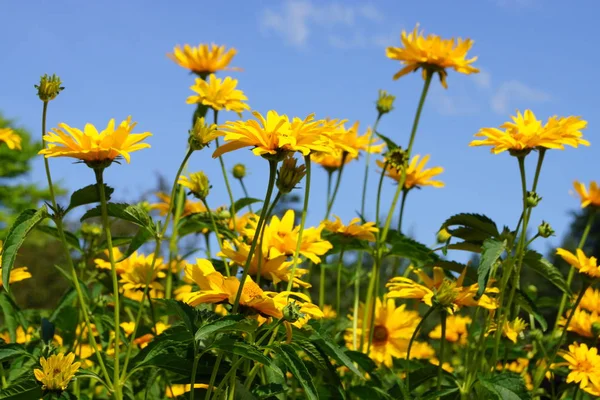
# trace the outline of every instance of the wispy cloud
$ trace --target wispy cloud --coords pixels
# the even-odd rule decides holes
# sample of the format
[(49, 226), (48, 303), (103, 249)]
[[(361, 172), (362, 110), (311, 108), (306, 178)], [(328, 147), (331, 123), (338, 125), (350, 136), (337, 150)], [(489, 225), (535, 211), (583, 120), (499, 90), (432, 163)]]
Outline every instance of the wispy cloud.
[(551, 97), (548, 93), (531, 87), (517, 80), (511, 80), (500, 85), (491, 99), (491, 107), (493, 111), (499, 114), (505, 114), (511, 111), (511, 108), (516, 107), (522, 103), (540, 103), (550, 101)]
[(378, 45), (381, 41), (381, 36), (368, 37), (361, 33), (356, 33), (357, 26), (365, 24), (374, 25), (384, 20), (384, 14), (373, 4), (367, 3), (359, 5), (348, 5), (340, 2), (334, 3), (312, 2), (308, 0), (292, 0), (281, 3), (278, 7), (264, 9), (259, 20), (261, 30), (266, 33), (274, 33), (282, 37), (287, 44), (298, 47), (305, 47), (315, 26), (326, 31), (327, 43), (338, 48), (363, 47), (369, 44)]
[(473, 79), (474, 82), (476, 86), (482, 89), (490, 89), (492, 84), (491, 78), (491, 74), (488, 71), (480, 69), (480, 72), (472, 75)]

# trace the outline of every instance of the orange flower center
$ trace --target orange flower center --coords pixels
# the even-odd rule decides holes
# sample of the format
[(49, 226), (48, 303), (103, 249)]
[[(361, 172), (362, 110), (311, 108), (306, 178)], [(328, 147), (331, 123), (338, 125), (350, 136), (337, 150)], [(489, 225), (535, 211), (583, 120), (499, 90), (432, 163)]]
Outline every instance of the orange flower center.
[(373, 338), (373, 342), (377, 344), (379, 344), (387, 342), (389, 335), (387, 328), (384, 326), (379, 325), (374, 327)]

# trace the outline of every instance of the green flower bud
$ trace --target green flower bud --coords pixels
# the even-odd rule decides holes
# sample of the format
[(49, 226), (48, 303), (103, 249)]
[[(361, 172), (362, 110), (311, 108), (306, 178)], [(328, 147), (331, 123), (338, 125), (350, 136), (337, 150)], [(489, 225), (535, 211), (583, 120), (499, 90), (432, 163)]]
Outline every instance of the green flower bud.
[(542, 199), (537, 193), (533, 191), (528, 191), (526, 197), (526, 203), (528, 207), (532, 208), (537, 206)]
[(85, 223), (84, 222), (81, 226), (81, 232), (85, 239), (86, 238), (98, 238), (102, 236), (102, 228), (100, 225)]
[(192, 194), (196, 197), (202, 200), (207, 198), (211, 187), (209, 183), (208, 177), (201, 171), (194, 173), (190, 174), (189, 178), (185, 176), (181, 176), (179, 180), (179, 184), (189, 189)]
[(38, 96), (42, 101), (47, 102), (52, 100), (65, 88), (61, 86), (62, 83), (59, 77), (54, 74), (51, 76), (44, 74), (40, 79), (39, 85), (33, 85), (38, 91)]
[(552, 228), (548, 222), (542, 221), (538, 228), (538, 235), (544, 238), (547, 238), (554, 235), (555, 232)]
[(593, 323), (592, 324), (591, 329), (593, 337), (597, 338), (600, 337), (600, 322), (595, 322)]
[(283, 319), (288, 322), (293, 323), (297, 321), (305, 316), (301, 311), (301, 307), (294, 301), (290, 301), (283, 309)]
[(217, 124), (207, 124), (204, 117), (200, 117), (202, 118), (197, 118), (192, 129), (189, 131), (189, 135), (188, 142), (191, 149), (195, 151), (200, 150), (208, 146), (210, 142), (216, 139), (221, 134), (217, 129)]
[(379, 90), (379, 96), (376, 102), (376, 108), (379, 114), (383, 115), (392, 111), (393, 109), (393, 104), (396, 97), (392, 95), (383, 90)]
[(293, 156), (289, 156), (284, 159), (282, 164), (278, 172), (276, 184), (277, 187), (282, 194), (286, 194), (290, 192), (302, 179), (306, 174), (306, 166), (302, 165), (298, 167), (296, 166), (297, 160)]
[(233, 166), (232, 173), (235, 179), (243, 179), (246, 175), (246, 168), (244, 164), (239, 163)]

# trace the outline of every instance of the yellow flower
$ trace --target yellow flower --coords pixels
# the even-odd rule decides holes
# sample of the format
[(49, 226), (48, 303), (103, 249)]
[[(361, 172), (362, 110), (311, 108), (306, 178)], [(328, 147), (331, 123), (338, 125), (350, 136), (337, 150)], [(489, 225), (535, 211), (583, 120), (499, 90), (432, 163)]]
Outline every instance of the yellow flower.
[(322, 310), (324, 315), (323, 316), (324, 319), (333, 319), (337, 317), (337, 314), (334, 308), (330, 305), (324, 305)]
[(60, 353), (57, 355), (52, 355), (47, 359), (43, 357), (40, 358), (40, 363), (42, 370), (38, 369), (34, 369), (34, 374), (37, 380), (43, 384), (42, 388), (45, 390), (52, 391), (58, 390), (63, 391), (67, 389), (69, 383), (74, 377), (81, 364), (80, 362), (74, 362), (75, 357), (75, 353), (68, 353), (65, 357), (64, 353)]
[[(159, 321), (156, 324), (152, 332), (154, 333), (148, 333), (138, 337), (133, 340), (133, 343), (137, 345), (141, 348), (147, 347), (149, 343), (155, 338), (154, 332), (158, 336), (171, 326)], [(133, 331), (132, 331), (126, 335), (130, 336)], [(123, 323), (119, 326), (123, 327)]]
[(143, 291), (146, 285), (151, 289), (163, 291), (163, 286), (157, 280), (166, 276), (162, 270), (166, 269), (166, 265), (163, 264), (162, 258), (157, 258), (153, 265), (154, 254), (147, 255), (139, 254), (135, 251), (126, 260), (119, 264), (126, 263), (121, 266), (124, 270), (121, 275), (120, 282), (124, 290), (132, 290)]
[(182, 67), (186, 68), (199, 75), (204, 75), (218, 71), (237, 68), (227, 68), (230, 62), (237, 52), (233, 47), (226, 51), (225, 46), (219, 46), (212, 44), (209, 48), (209, 44), (201, 44), (197, 47), (192, 47), (186, 44), (182, 49), (179, 45), (174, 48), (173, 54), (166, 55)]
[[(32, 340), (33, 334), (36, 330), (31, 326), (29, 326), (26, 332), (22, 326), (18, 326), (16, 329), (16, 339), (15, 343), (22, 344), (28, 343)], [(7, 343), (11, 343), (10, 339), (10, 335), (7, 331), (6, 333), (0, 333), (0, 337)]]
[(524, 320), (517, 316), (512, 322), (506, 321), (503, 328), (503, 335), (516, 344), (518, 338), (528, 325)]
[[(467, 344), (468, 326), (472, 321), (469, 316), (451, 315), (446, 318), (446, 326), (445, 339), (450, 342), (457, 342), (462, 345)], [(433, 339), (441, 339), (441, 324), (439, 324), (429, 333), (429, 337)]]
[(384, 90), (379, 90), (379, 94), (376, 103), (376, 108), (379, 114), (383, 115), (390, 112), (394, 109), (393, 104), (396, 97), (388, 93)]
[(531, 391), (533, 388), (533, 383), (531, 375), (527, 370), (529, 365), (529, 359), (525, 358), (517, 358), (517, 360), (507, 363), (503, 365), (499, 363), (496, 367), (496, 371), (509, 371), (521, 375), (523, 378), (527, 389)]
[(344, 165), (350, 162), (355, 159), (349, 155), (343, 156), (343, 152), (340, 150), (336, 150), (335, 152), (331, 153), (316, 152), (311, 154), (311, 161), (321, 166), (329, 171), (333, 171), (339, 169), (342, 165), (342, 160), (344, 161)]
[[(193, 306), (203, 303), (217, 303), (226, 302), (233, 304), (241, 282), (235, 277), (225, 277), (214, 269), (210, 261), (203, 259), (197, 259), (195, 265), (188, 264), (185, 269), (187, 278), (197, 284), (200, 290), (183, 296), (183, 301)], [(300, 311), (315, 318), (321, 318), (323, 314), (310, 300), (307, 296), (301, 293), (284, 292), (278, 293), (264, 291), (248, 276), (242, 290), (239, 305), (253, 310), (264, 316), (269, 316), (279, 319), (283, 318), (283, 308), (287, 305), (289, 297), (302, 301)]]
[[(600, 326), (600, 318), (597, 311), (588, 312), (579, 307), (574, 312), (574, 314), (567, 328), (568, 331), (574, 332), (583, 337), (594, 338), (598, 335), (593, 326)], [(559, 320), (559, 326), (564, 326), (566, 322), (566, 318), (562, 316)]]
[(12, 150), (16, 149), (21, 150), (21, 137), (15, 132), (10, 128), (0, 128), (0, 143), (5, 142), (8, 148)]
[(246, 147), (254, 147), (253, 154), (263, 156), (281, 156), (285, 153), (298, 151), (307, 156), (312, 151), (330, 152), (334, 149), (327, 135), (333, 129), (320, 120), (314, 120), (314, 113), (302, 120), (295, 117), (292, 121), (285, 115), (280, 115), (272, 110), (267, 113), (266, 118), (256, 111), (251, 112), (257, 120), (239, 121), (229, 121), (219, 127), (224, 134), (224, 138), (227, 143), (217, 148), (213, 155), (214, 158), (231, 151)]
[(238, 81), (229, 77), (222, 79), (218, 78), (212, 73), (206, 81), (200, 78), (196, 78), (195, 84), (189, 88), (198, 94), (187, 97), (186, 104), (202, 104), (219, 111), (223, 109), (240, 113), (245, 110), (249, 110), (251, 108), (244, 102), (248, 100), (242, 91), (236, 88)]
[[(27, 267), (21, 267), (17, 268), (13, 268), (10, 273), (9, 278), (9, 284), (31, 278), (32, 276), (30, 272), (28, 271)], [(2, 269), (1, 258), (3, 247), (2, 241), (0, 241), (0, 289), (3, 285), (2, 276)]]
[[(444, 183), (433, 179), (437, 175), (441, 174), (444, 170), (442, 167), (434, 167), (429, 169), (425, 169), (425, 165), (431, 156), (426, 154), (421, 160), (420, 155), (415, 155), (408, 166), (406, 174), (406, 180), (404, 186), (405, 189), (410, 189), (414, 187), (431, 186), (438, 188), (444, 187)], [(402, 169), (398, 169), (388, 163), (386, 170), (386, 175), (398, 182), (401, 180), (402, 174)], [(377, 160), (377, 165), (382, 168), (385, 166), (385, 162)]]
[(421, 279), (424, 285), (419, 284), (408, 278), (402, 277), (393, 277), (386, 286), (389, 288), (389, 298), (409, 298), (418, 299), (431, 307), (434, 301), (446, 308), (447, 312), (452, 314), (464, 306), (470, 307), (475, 306), (479, 306), (491, 310), (495, 310), (498, 306), (497, 301), (487, 295), (498, 293), (500, 289), (488, 287), (482, 296), (477, 300), (474, 299), (479, 287), (478, 283), (468, 286), (463, 286), (463, 282), (466, 274), (466, 267), (456, 281), (451, 281), (445, 274), (442, 268), (434, 267), (433, 278), (430, 277), (421, 270), (415, 270), (415, 272)]
[(194, 150), (200, 150), (209, 145), (209, 143), (219, 137), (220, 133), (216, 124), (207, 124), (204, 117), (199, 117), (201, 118), (196, 118), (193, 128), (189, 132), (189, 136), (188, 140), (190, 147)]
[(586, 291), (580, 302), (579, 307), (586, 310), (593, 312), (600, 312), (600, 290), (589, 287)]
[(446, 69), (451, 68), (460, 73), (466, 74), (477, 73), (480, 71), (471, 65), (477, 60), (477, 57), (467, 59), (467, 53), (473, 45), (473, 41), (469, 39), (464, 40), (460, 38), (456, 41), (453, 39), (443, 39), (438, 36), (430, 34), (425, 37), (422, 32), (418, 33), (418, 24), (414, 29), (412, 33), (402, 32), (401, 36), (401, 40), (403, 47), (387, 47), (386, 54), (388, 58), (399, 61), (404, 67), (394, 75), (393, 79), (395, 80), (422, 67), (424, 79), (428, 71), (431, 74), (438, 72), (442, 85), (447, 89), (446, 79), (447, 73)]
[(136, 125), (130, 116), (115, 127), (115, 120), (111, 119), (106, 128), (100, 132), (91, 124), (86, 124), (83, 131), (63, 123), (59, 124), (59, 128), (54, 128), (43, 137), (49, 146), (38, 153), (48, 157), (72, 157), (91, 164), (111, 162), (121, 155), (129, 164), (130, 160), (130, 153), (145, 148), (150, 148), (149, 144), (140, 142), (152, 134), (148, 132), (137, 134), (131, 133)]
[[(376, 362), (391, 367), (393, 363), (393, 358), (406, 358), (409, 341), (421, 318), (416, 311), (406, 310), (406, 305), (396, 307), (393, 299), (384, 297), (383, 301), (376, 299), (374, 325), (372, 335), (373, 339), (368, 356)], [(411, 358), (431, 358), (435, 353), (432, 347), (425, 343), (415, 342), (411, 350)], [(357, 336), (361, 338), (363, 322), (364, 306), (362, 303), (359, 307)], [(352, 350), (356, 350), (353, 346), (353, 334), (352, 329), (347, 329), (345, 335), (346, 345)], [(365, 354), (369, 343), (365, 342), (362, 350)], [(370, 316), (366, 326), (368, 330), (370, 326)], [(367, 330), (365, 338), (372, 334)]]
[(210, 188), (208, 177), (201, 171), (194, 173), (190, 174), (189, 178), (183, 175), (179, 177), (178, 183), (183, 186), (188, 188), (196, 197), (200, 199), (204, 199), (208, 196)]
[[(259, 264), (261, 277), (271, 280), (276, 284), (282, 281), (288, 283), (291, 276), (291, 270), (292, 262), (286, 260), (289, 258), (284, 254), (277, 256), (271, 256), (268, 252), (264, 252), (259, 248), (254, 254), (248, 270), (250, 275), (256, 275), (259, 271)], [(222, 250), (217, 255), (223, 257), (227, 257), (234, 263), (241, 266), (244, 266), (249, 255), (250, 245), (240, 241), (235, 241), (235, 250), (231, 242), (225, 240)], [(312, 285), (299, 279), (309, 271), (307, 269), (297, 268), (295, 272), (293, 283), (294, 287), (302, 287), (307, 288)]]
[(380, 153), (386, 145), (382, 143), (378, 144), (377, 145), (378, 139), (373, 137), (372, 130), (369, 128), (365, 134), (360, 136), (358, 132), (359, 126), (359, 122), (357, 121), (348, 129), (345, 128), (344, 124), (337, 120), (333, 120), (326, 123), (333, 128), (329, 136), (337, 149), (347, 153), (349, 157), (356, 158), (361, 151), (367, 151), (370, 153)]
[(590, 182), (589, 191), (588, 191), (584, 183), (576, 181), (574, 183), (574, 187), (578, 194), (581, 200), (581, 207), (584, 208), (590, 205), (597, 207), (600, 207), (600, 189), (595, 181)]
[(497, 154), (507, 150), (514, 152), (528, 152), (535, 148), (558, 149), (563, 149), (566, 144), (576, 148), (579, 144), (589, 146), (589, 142), (581, 138), (581, 129), (584, 129), (587, 123), (578, 117), (551, 117), (544, 126), (535, 116), (531, 110), (526, 110), (523, 114), (517, 110), (517, 116), (511, 117), (512, 122), (506, 122), (499, 127), (502, 129), (492, 128), (483, 128), (474, 136), (486, 138), (481, 140), (473, 140), (468, 146), (481, 146), (490, 145), (492, 153)]
[(342, 223), (340, 217), (334, 216), (336, 221), (323, 221), (323, 225), (325, 230), (348, 237), (355, 238), (372, 242), (376, 240), (374, 233), (379, 231), (376, 227), (374, 222), (367, 222), (361, 225), (360, 222), (360, 218), (357, 217), (351, 220), (346, 226)]
[(560, 256), (568, 263), (575, 268), (579, 269), (579, 272), (587, 275), (592, 278), (600, 277), (600, 270), (597, 263), (597, 259), (593, 256), (588, 258), (581, 249), (576, 249), (576, 255), (562, 248), (558, 248), (556, 254)]
[(559, 353), (566, 363), (570, 371), (565, 382), (569, 383), (573, 382), (578, 384), (584, 390), (590, 384), (596, 387), (600, 387), (600, 356), (596, 347), (589, 348), (585, 343), (581, 344), (576, 342), (568, 346), (569, 351), (562, 351)]
[[(170, 208), (170, 196), (163, 192), (159, 192), (155, 195), (160, 199), (161, 203), (155, 203), (150, 206), (150, 209), (158, 210), (160, 215), (162, 216), (166, 215)], [(193, 202), (187, 199), (186, 198), (184, 205), (182, 213), (182, 217), (197, 213), (206, 212), (206, 209), (202, 202)]]
[[(450, 373), (454, 373), (454, 369), (449, 362), (444, 362), (442, 366), (442, 368), (446, 371)], [(439, 359), (435, 358), (431, 358), (433, 359), (430, 359), (430, 363), (436, 366), (439, 366)], [(411, 353), (412, 355), (412, 350)]]
[[(166, 398), (176, 398), (185, 394), (191, 391), (191, 384), (172, 384), (167, 386), (166, 391)], [(200, 384), (198, 383), (194, 385), (194, 389), (208, 389), (210, 385), (204, 384)]]

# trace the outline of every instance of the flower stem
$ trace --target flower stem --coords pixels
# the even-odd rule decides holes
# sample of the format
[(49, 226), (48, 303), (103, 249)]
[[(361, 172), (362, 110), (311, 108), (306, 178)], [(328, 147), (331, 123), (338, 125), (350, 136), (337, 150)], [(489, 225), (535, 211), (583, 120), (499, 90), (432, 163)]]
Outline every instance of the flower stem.
[(446, 338), (446, 324), (447, 314), (445, 310), (440, 311), (441, 325), (441, 336), (440, 345), (439, 364), (437, 384), (437, 390), (441, 392), (441, 387), (443, 375), (443, 370), (444, 354)]
[(189, 399), (194, 400), (195, 396), (195, 383), (198, 363), (201, 355), (198, 354), (198, 346), (195, 340), (194, 341), (194, 346), (193, 361), (191, 374), (190, 391), (190, 395)]
[(340, 315), (341, 299), (341, 286), (342, 276), (343, 260), (345, 249), (343, 245), (342, 246), (338, 262), (337, 269), (337, 280), (336, 295), (337, 293), (336, 300), (336, 311), (337, 315)]
[(410, 355), (413, 343), (425, 321), (432, 313), (436, 307), (430, 307), (419, 322), (413, 333), (410, 338), (407, 350), (406, 360), (405, 375), (405, 384), (406, 390), (410, 393), (409, 373), (410, 365)]
[[(371, 152), (372, 140), (369, 140), (366, 157), (364, 178), (363, 179), (363, 184), (361, 200), (361, 217), (364, 217), (365, 210), (366, 204), (366, 198), (368, 182), (368, 175), (370, 163), (370, 156)], [(373, 128), (373, 134), (377, 134), (377, 128), (382, 115), (383, 114), (379, 113), (375, 121)]]
[[(236, 223), (235, 224), (236, 217), (235, 202), (229, 181), (224, 161), (222, 155), (219, 155), (219, 160), (222, 172), (223, 177), (231, 204), (230, 208), (233, 224), (235, 227)], [(213, 109), (214, 115), (214, 124), (218, 124), (217, 119), (218, 121), (218, 110)], [(220, 147), (219, 138), (215, 138), (216, 146)]]
[(404, 210), (407, 196), (409, 190), (403, 190), (402, 193), (402, 197), (400, 207), (398, 225), (398, 233), (400, 234), (402, 230), (402, 226)]
[[(326, 220), (329, 218), (331, 210), (335, 201), (337, 193), (338, 193), (345, 164), (345, 162), (348, 154), (345, 150), (342, 154), (342, 158), (340, 167), (338, 171), (335, 186), (333, 192), (331, 196), (328, 200), (327, 208), (324, 220)], [(309, 155), (304, 158), (310, 160)], [(307, 170), (309, 165), (307, 161)], [(308, 171), (307, 174), (308, 176)]]
[(358, 315), (360, 292), (360, 273), (362, 270), (362, 259), (363, 255), (361, 251), (359, 254), (359, 261), (356, 267), (355, 273), (354, 290), (353, 316), (352, 324), (353, 340), (353, 350), (358, 351), (357, 328), (358, 330)]
[(176, 195), (174, 212), (173, 223), (170, 240), (169, 241), (169, 261), (168, 265), (166, 286), (165, 295), (167, 299), (171, 299), (173, 280), (173, 273), (171, 267), (177, 259), (178, 245), (178, 225), (181, 217), (185, 202), (185, 195), (184, 190), (179, 190)]
[[(277, 161), (269, 160), (270, 171), (269, 174), (269, 180), (264, 202), (260, 217), (258, 222), (256, 231), (253, 238), (246, 262), (245, 263), (240, 283), (233, 306), (232, 312), (233, 314), (237, 313), (239, 307), (239, 303), (246, 278), (247, 278), (250, 265), (252, 261), (262, 227), (265, 222), (268, 209), (275, 182), (277, 166)], [(211, 389), (209, 386), (209, 392)]]
[[(219, 233), (218, 227), (214, 218), (212, 211), (211, 211), (207, 202), (206, 199), (201, 199), (202, 202), (207, 210), (208, 215), (209, 214), (213, 230), (217, 239), (217, 242), (219, 246), (219, 250), (223, 249), (222, 239)], [(221, 256), (225, 267), (227, 277), (231, 276), (229, 266), (227, 260), (225, 256)]]
[[(245, 197), (247, 198), (251, 197), (249, 195), (249, 193), (244, 183), (243, 178), (239, 178), (239, 181), (243, 191)], [(254, 214), (253, 209), (251, 204), (249, 204), (248, 207), (250, 212)]]
[(111, 275), (113, 288), (114, 306), (114, 322), (116, 334), (115, 334), (114, 357), (114, 370), (113, 387), (116, 400), (122, 399), (120, 376), (119, 354), (120, 352), (120, 337), (119, 333), (120, 325), (120, 304), (118, 279), (113, 249), (112, 238), (108, 217), (107, 203), (103, 178), (103, 168), (94, 168), (101, 205), (101, 211), (102, 223), (107, 242), (108, 254), (111, 267)]
[[(311, 177), (311, 160), (309, 154), (304, 157), (306, 169), (305, 188), (304, 201), (297, 241), (292, 264), (292, 268), (287, 288), (287, 291), (292, 291), (293, 283), (298, 262), (302, 243), (302, 237), (305, 225), (309, 201)], [(335, 198), (335, 192), (337, 192), (337, 188), (336, 186), (330, 206)], [(338, 178), (338, 182), (337, 186), (339, 186), (339, 175)], [(341, 168), (339, 173), (341, 176)]]
[(325, 286), (326, 274), (325, 267), (323, 263), (319, 266), (320, 270), (319, 291), (319, 306), (322, 310), (325, 304)]
[[(588, 219), (577, 248), (578, 249), (583, 249), (588, 236), (594, 221), (595, 215), (595, 210), (591, 210), (589, 213)], [(566, 305), (567, 298), (567, 294), (563, 293), (558, 311), (556, 320), (555, 325), (553, 331), (554, 333), (558, 328), (558, 322), (563, 312)], [(568, 273), (567, 282), (567, 287), (570, 288), (572, 281), (574, 277), (575, 267), (571, 266)]]

